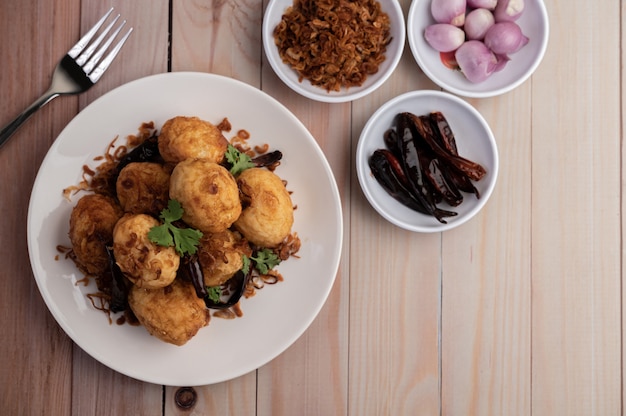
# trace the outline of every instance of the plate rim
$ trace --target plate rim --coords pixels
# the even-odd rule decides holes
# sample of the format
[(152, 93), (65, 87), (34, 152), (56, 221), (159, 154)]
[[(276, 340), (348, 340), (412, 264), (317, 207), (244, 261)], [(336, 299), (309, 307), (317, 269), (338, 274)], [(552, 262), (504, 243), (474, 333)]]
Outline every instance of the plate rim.
[[(102, 364), (119, 373), (144, 382), (165, 385), (208, 385), (230, 380), (256, 370), (268, 363), (284, 352), (298, 339), (303, 335), (317, 317), (327, 301), (338, 274), (343, 246), (343, 208), (337, 182), (329, 162), (317, 141), (303, 123), (283, 104), (266, 92), (242, 81), (222, 75), (192, 71), (180, 71), (153, 74), (130, 81), (111, 90), (99, 97), (79, 111), (57, 136), (47, 152), (39, 167), (31, 190), (27, 213), (26, 231), (27, 235), (27, 248), (32, 273), (38, 289), (48, 310), (61, 328), (72, 341), (90, 356)], [(45, 285), (45, 278), (38, 275), (38, 265), (33, 255), (38, 250), (34, 235), (32, 216), (35, 210), (35, 190), (42, 184), (44, 172), (64, 138), (85, 115), (84, 114), (121, 91), (134, 88), (143, 83), (159, 82), (164, 78), (184, 78), (195, 77), (213, 82), (229, 83), (251, 94), (257, 94), (270, 101), (281, 110), (283, 116), (289, 117), (306, 136), (307, 140), (317, 154), (331, 185), (329, 191), (336, 203), (333, 205), (337, 227), (334, 231), (333, 240), (337, 245), (332, 261), (328, 270), (332, 272), (326, 283), (323, 294), (316, 304), (316, 308), (308, 313), (309, 319), (301, 324), (281, 346), (275, 349), (274, 353), (256, 361), (256, 364), (232, 373), (224, 377), (209, 377), (205, 379), (191, 378), (186, 382), (170, 382), (170, 377), (144, 377), (139, 372), (126, 369), (116, 365), (89, 348), (72, 328), (68, 327)], [(90, 156), (86, 154), (85, 161)], [(54, 211), (50, 209), (47, 213)]]

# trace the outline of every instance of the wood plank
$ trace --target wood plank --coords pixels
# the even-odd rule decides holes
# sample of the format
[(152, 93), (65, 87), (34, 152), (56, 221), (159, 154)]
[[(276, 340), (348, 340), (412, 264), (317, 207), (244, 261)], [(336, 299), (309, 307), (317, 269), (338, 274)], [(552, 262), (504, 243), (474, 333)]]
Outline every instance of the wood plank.
[[(525, 172), (530, 162), (530, 141), (531, 116), (512, 117), (509, 108), (530, 108), (530, 82), (502, 97), (480, 100), (468, 100), (485, 118), (491, 127), (498, 143), (501, 166), (495, 191), (481, 213), (467, 223), (443, 234), (442, 267), (443, 271), (442, 318), (442, 414), (523, 415), (530, 412), (531, 343), (530, 336), (531, 298), (530, 275), (530, 176), (519, 172)], [(462, 136), (457, 134), (457, 141), (462, 141)]]
[[(349, 414), (413, 414), (440, 415), (440, 344), (439, 340), (441, 297), (441, 234), (412, 234), (385, 221), (368, 203), (362, 193), (354, 171), (351, 184), (350, 265), (350, 299)], [(420, 71), (406, 43), (404, 54), (395, 72), (383, 87), (368, 96), (353, 103), (352, 128), (352, 172), (356, 163), (354, 157), (360, 133), (369, 118), (383, 103), (404, 92), (421, 89), (439, 89)], [(405, 0), (401, 5), (406, 15), (411, 3)]]
[[(301, 109), (297, 116), (308, 126), (314, 126), (311, 130), (315, 137), (324, 137), (323, 142), (339, 143), (334, 147), (328, 145), (337, 162), (344, 162), (340, 155), (346, 155), (349, 148), (345, 146), (348, 130), (335, 127), (350, 116), (345, 112), (335, 112), (329, 123), (316, 122), (330, 117), (330, 106), (320, 106), (294, 94), (280, 83), (267, 64), (263, 66), (267, 72), (262, 75), (258, 70), (261, 66), (261, 46), (262, 4), (251, 2), (236, 8), (231, 4), (203, 7), (190, 2), (175, 5), (174, 12), (172, 69), (177, 70), (199, 70), (230, 76), (264, 89), (288, 107)], [(341, 323), (345, 326), (346, 320), (333, 307), (326, 315), (322, 313), (305, 335), (284, 354), (258, 371), (258, 414), (293, 414), (294, 410), (308, 409), (310, 405), (317, 405), (320, 410), (329, 409), (325, 414), (335, 414), (337, 409), (345, 409), (345, 387), (337, 392), (337, 383), (328, 383), (328, 379), (337, 381), (346, 386), (346, 360), (339, 355), (339, 349), (333, 345), (342, 345), (338, 337), (343, 333)], [(216, 399), (239, 395), (241, 391), (248, 391), (251, 383), (257, 380), (244, 375), (246, 382), (242, 382), (238, 379), (221, 385), (199, 388), (205, 402), (207, 397), (213, 397), (213, 409), (229, 409), (230, 404), (225, 401), (219, 406)], [(303, 380), (293, 382), (294, 374), (307, 375)], [(335, 397), (326, 404), (318, 398), (323, 397)], [(243, 32), (243, 41), (232, 43), (229, 39), (240, 38)], [(225, 393), (220, 396), (213, 394), (216, 389)], [(300, 381), (311, 388), (302, 390)], [(335, 152), (335, 147), (343, 146), (341, 153)], [(216, 24), (217, 16), (223, 24)], [(280, 397), (289, 397), (288, 402)], [(244, 414), (247, 409), (240, 409)]]
[[(551, 40), (546, 58), (533, 78), (516, 90), (496, 99), (468, 100), (486, 117), (498, 139), (501, 162), (500, 179), (491, 200), (479, 216), (456, 230), (432, 235), (410, 234), (384, 221), (368, 204), (360, 190), (353, 167), (358, 135), (371, 113), (392, 96), (414, 89), (439, 89), (420, 72), (407, 47), (395, 75), (374, 94), (349, 104), (322, 104), (300, 97), (280, 82), (266, 62), (261, 47), (262, 12), (267, 2), (138, 0), (133, 2), (111, 1), (136, 30), (120, 56), (98, 85), (82, 96), (58, 98), (35, 115), (0, 152), (0, 212), (0, 257), (4, 260), (0, 282), (0, 321), (5, 341), (0, 344), (0, 402), (6, 414), (229, 414), (233, 415), (352, 414), (608, 415), (626, 412), (624, 383), (623, 300), (624, 247), (623, 140), (625, 93), (621, 87), (624, 73), (622, 16), (626, 13), (625, 2), (546, 2), (552, 23)], [(262, 368), (229, 382), (195, 388), (198, 398), (192, 409), (183, 410), (174, 403), (178, 388), (139, 382), (106, 368), (74, 345), (58, 326), (39, 295), (30, 267), (24, 230), (30, 190), (40, 164), (52, 141), (78, 111), (119, 84), (168, 69), (168, 35), (170, 2), (173, 8), (172, 69), (212, 72), (236, 78), (262, 89), (286, 105), (312, 131), (328, 158), (340, 188), (344, 212), (344, 244), (339, 274), (327, 303), (306, 333), (288, 350)], [(94, 0), (67, 0), (50, 3), (26, 0), (0, 6), (0, 39), (15, 39), (15, 46), (0, 45), (0, 83), (5, 99), (0, 102), (0, 123), (5, 123), (45, 90), (53, 67), (71, 44), (109, 7)], [(401, 0), (406, 15), (411, 0)]]
[[(71, 406), (71, 365), (72, 343), (55, 322), (40, 296), (29, 263), (25, 230), (30, 192), (38, 169), (52, 141), (77, 110), (77, 98), (68, 98), (54, 101), (34, 115), (0, 150), (0, 169), (2, 176), (0, 183), (0, 210), (4, 213), (0, 224), (0, 255), (3, 260), (0, 282), (0, 326), (3, 330), (3, 340), (0, 344), (0, 401), (6, 414), (68, 414)], [(54, 67), (78, 35), (79, 0), (54, 4), (28, 0), (14, 4), (3, 3), (0, 7), (0, 39), (5, 40), (0, 54), (3, 64), (0, 74), (0, 86), (4, 97), (0, 102), (0, 124), (6, 124), (46, 90)], [(7, 47), (9, 39), (13, 44)]]
[(95, 360), (78, 347), (74, 347), (74, 360), (73, 377), (74, 383), (72, 399), (72, 414), (79, 415), (95, 415), (100, 416), (154, 414), (161, 414), (163, 398), (163, 386), (142, 382), (131, 378), (112, 370)]
[[(115, 1), (105, 5), (95, 0), (82, 0), (81, 33), (89, 28), (112, 6), (127, 22), (127, 27), (134, 27), (133, 33), (118, 56), (98, 83), (79, 98), (81, 110), (102, 95), (127, 82), (149, 75), (167, 71), (168, 32), (162, 28), (167, 28), (169, 8), (167, 0), (154, 1), (144, 0), (129, 2)], [(100, 364), (78, 347), (74, 345), (74, 365), (72, 391), (72, 410), (75, 415), (156, 414), (161, 413), (163, 392), (161, 386), (141, 382), (122, 375)]]
[[(313, 415), (346, 414), (348, 389), (348, 290), (349, 264), (346, 260), (349, 255), (349, 241), (344, 237), (342, 260), (333, 288), (324, 306), (314, 321), (301, 338), (285, 352), (258, 371), (258, 390), (257, 407), (260, 415), (281, 415), (306, 414)], [(263, 90), (284, 104), (307, 128), (319, 144), (331, 167), (341, 195), (345, 237), (349, 229), (349, 205), (350, 167), (346, 162), (350, 159), (350, 104), (329, 104), (310, 100), (299, 95), (284, 85), (274, 73), (264, 56), (262, 82)]]
[(168, 56), (168, 35), (169, 1), (165, 0), (152, 1), (144, 0), (129, 2), (118, 0), (109, 2), (105, 4), (96, 0), (82, 0), (81, 32), (85, 32), (111, 7), (115, 7), (114, 14), (121, 14), (120, 19), (127, 19), (127, 27), (133, 27), (133, 32), (115, 60), (100, 81), (85, 94), (80, 96), (80, 103), (81, 109), (102, 95), (123, 84), (149, 75), (167, 72)]
[[(626, 247), (623, 242), (626, 241), (626, 229), (623, 223), (622, 219), (626, 213), (626, 195), (622, 188), (620, 194), (621, 198), (620, 225), (621, 247), (620, 257), (621, 263), (621, 279), (622, 283), (621, 294), (621, 306), (622, 310), (621, 323), (621, 349), (622, 353), (621, 372), (621, 414), (623, 415), (626, 411), (626, 387), (624, 384), (624, 375), (626, 367), (624, 362), (624, 358), (626, 353), (626, 343), (624, 343), (624, 323), (626, 319), (626, 311), (624, 307), (624, 299), (626, 299), (626, 288), (623, 283), (626, 272)], [(620, 134), (620, 140), (622, 144), (621, 155), (621, 169), (620, 180), (624, 184), (626, 167), (623, 162), (626, 160), (626, 150), (623, 145), (624, 139), (624, 127), (626, 124), (626, 114), (623, 112), (626, 107), (626, 91), (623, 87), (623, 80), (626, 79), (626, 57), (624, 50), (626, 43), (626, 34), (622, 21), (620, 21), (620, 30), (621, 34), (620, 43), (620, 77), (621, 81), (620, 112), (621, 127)], [(621, 16), (626, 16), (626, 2), (620, 2), (621, 7), (620, 12)]]
[[(305, 414), (316, 415), (345, 414), (347, 408), (348, 366), (348, 268), (349, 242), (345, 236), (340, 267), (333, 288), (324, 306), (312, 324), (299, 340), (280, 356), (259, 370), (258, 395), (258, 414), (269, 415), (282, 415)], [(321, 147), (332, 169), (341, 195), (344, 224), (344, 236), (348, 235), (350, 205), (348, 197), (349, 192), (350, 168), (346, 162), (350, 157), (350, 104), (329, 104), (312, 101), (298, 95), (280, 82), (269, 66), (265, 64), (266, 71), (263, 77), (263, 89), (290, 109), (308, 129)]]
[(173, 3), (172, 36), (172, 71), (195, 71), (208, 72), (231, 77), (248, 83), (260, 88), (260, 65), (262, 54), (262, 38), (261, 31), (263, 6), (261, 2), (249, 0), (242, 1), (199, 2), (185, 0)]
[[(196, 394), (196, 399), (193, 405), (189, 408), (182, 407), (177, 404), (176, 398), (180, 388), (178, 387), (166, 387), (164, 398), (164, 415), (185, 415), (189, 414), (212, 415), (256, 416), (256, 371), (245, 375), (229, 381), (208, 386), (194, 387), (193, 389)], [(219, 359), (215, 357), (207, 357), (208, 361), (209, 359)]]
[[(620, 2), (581, 3), (576, 6), (553, 1), (547, 3), (554, 27), (551, 33), (551, 46), (541, 67), (533, 79), (532, 164), (532, 318), (532, 415), (568, 414), (573, 415), (608, 415), (621, 413), (621, 350), (620, 247), (621, 243), (619, 226), (621, 185), (620, 178), (620, 44)], [(567, 21), (568, 25), (558, 25), (558, 21)]]
[[(262, 3), (249, 1), (202, 3), (185, 0), (173, 3), (172, 12), (172, 54), (171, 67), (172, 71), (192, 71), (207, 72), (232, 77), (260, 88), (260, 60), (262, 9)], [(192, 411), (204, 414), (254, 415), (256, 411), (257, 379), (255, 371), (236, 379), (214, 385), (194, 387), (198, 397)], [(175, 397), (178, 387), (165, 387), (165, 414), (186, 414), (184, 410), (176, 406)]]

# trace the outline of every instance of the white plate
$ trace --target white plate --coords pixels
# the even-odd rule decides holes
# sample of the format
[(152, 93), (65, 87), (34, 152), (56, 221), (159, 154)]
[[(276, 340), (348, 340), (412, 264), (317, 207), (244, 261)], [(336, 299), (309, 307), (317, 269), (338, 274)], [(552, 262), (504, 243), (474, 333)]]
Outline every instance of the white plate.
[[(483, 207), (491, 195), (496, 183), (499, 167), (499, 159), (495, 139), (487, 123), (479, 112), (462, 99), (446, 92), (421, 90), (406, 93), (392, 99), (380, 107), (370, 118), (363, 129), (357, 147), (356, 158), (358, 179), (366, 198), (378, 213), (393, 224), (410, 231), (419, 232), (438, 232), (451, 229), (464, 223), (476, 215)], [(393, 124), (395, 116), (402, 112), (410, 112), (419, 116), (433, 111), (441, 111), (446, 118), (456, 138), (459, 155), (482, 165), (488, 173), (479, 181), (473, 183), (481, 195), (479, 200), (474, 195), (464, 194), (464, 202), (456, 207), (451, 208), (441, 205), (439, 207), (458, 212), (457, 216), (446, 218), (447, 224), (439, 223), (434, 217), (419, 213), (403, 205), (391, 197), (380, 185), (372, 175), (368, 162), (370, 156), (377, 149), (385, 147), (383, 135)]]
[(379, 0), (382, 10), (390, 17), (390, 31), (393, 39), (387, 47), (385, 61), (381, 64), (377, 73), (368, 76), (362, 86), (328, 92), (324, 89), (314, 85), (305, 79), (299, 82), (297, 73), (290, 67), (283, 63), (274, 41), (273, 30), (281, 20), (286, 9), (294, 4), (294, 0), (271, 0), (265, 11), (263, 25), (263, 43), (265, 53), (271, 66), (279, 78), (291, 89), (305, 97), (322, 102), (335, 103), (347, 102), (361, 98), (372, 92), (382, 85), (391, 75), (400, 61), (403, 52), (406, 37), (405, 22), (402, 10), (397, 0)]
[(541, 62), (547, 48), (549, 33), (549, 21), (545, 3), (541, 0), (526, 0), (523, 14), (516, 22), (520, 27), (525, 35), (529, 37), (529, 43), (519, 51), (510, 55), (511, 61), (500, 71), (493, 74), (486, 80), (480, 83), (473, 83), (467, 80), (462, 73), (446, 68), (441, 61), (439, 54), (425, 40), (423, 35), (426, 27), (435, 22), (430, 11), (431, 0), (413, 0), (407, 18), (407, 36), (410, 48), (415, 59), (422, 70), (433, 82), (450, 92), (467, 97), (483, 98), (495, 96), (509, 92), (520, 85), (529, 78)]
[[(28, 214), (28, 247), (36, 282), (49, 309), (59, 324), (75, 343), (98, 361), (119, 372), (143, 381), (174, 386), (211, 384), (231, 379), (259, 368), (288, 348), (309, 326), (327, 299), (337, 272), (342, 242), (342, 215), (339, 193), (329, 165), (317, 143), (300, 121), (281, 104), (261, 91), (239, 81), (211, 74), (182, 72), (156, 75), (131, 82), (112, 91), (95, 101), (76, 116), (61, 133), (45, 157), (34, 184)], [(217, 124), (226, 116), (233, 126), (232, 135), (240, 128), (248, 131), (254, 144), (270, 143), (271, 148), (283, 151), (283, 160), (276, 172), (287, 181), (296, 208), (293, 228), (303, 240), (299, 259), (292, 258), (277, 267), (286, 280), (272, 286), (267, 286), (254, 297), (242, 300), (243, 317), (235, 320), (214, 319), (184, 346), (178, 347), (163, 342), (149, 335), (143, 327), (109, 324), (105, 315), (94, 309), (85, 294), (94, 292), (95, 284), (85, 288), (74, 283), (83, 277), (70, 260), (55, 258), (57, 244), (69, 246), (68, 232), (70, 212), (79, 195), (70, 203), (62, 197), (62, 189), (79, 182), (83, 165), (97, 166), (92, 158), (103, 153), (111, 140), (118, 134), (121, 139), (135, 132), (142, 121), (153, 121), (158, 129), (165, 120), (178, 115), (194, 115)]]

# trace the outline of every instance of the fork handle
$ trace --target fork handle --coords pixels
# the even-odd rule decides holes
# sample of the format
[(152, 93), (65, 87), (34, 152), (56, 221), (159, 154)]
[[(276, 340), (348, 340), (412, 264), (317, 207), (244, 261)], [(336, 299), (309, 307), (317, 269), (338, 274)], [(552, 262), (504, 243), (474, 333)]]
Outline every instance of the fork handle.
[(38, 110), (53, 99), (61, 94), (56, 93), (49, 90), (40, 97), (21, 113), (12, 121), (0, 130), (0, 148), (4, 144), (27, 119)]

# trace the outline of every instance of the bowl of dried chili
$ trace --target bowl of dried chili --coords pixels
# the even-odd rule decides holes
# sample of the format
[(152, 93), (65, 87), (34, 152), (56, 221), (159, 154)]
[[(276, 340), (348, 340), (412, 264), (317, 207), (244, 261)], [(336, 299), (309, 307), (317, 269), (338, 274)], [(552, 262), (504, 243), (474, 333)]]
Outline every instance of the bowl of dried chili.
[(495, 139), (488, 124), (479, 112), (464, 100), (454, 95), (440, 91), (421, 90), (409, 92), (396, 97), (383, 104), (369, 119), (361, 133), (357, 147), (356, 160), (357, 176), (366, 199), (381, 216), (396, 226), (415, 232), (440, 232), (454, 228), (470, 220), (482, 210), (494, 190), (498, 174), (499, 160)]

